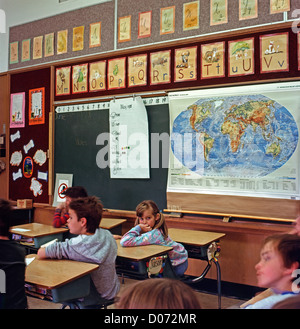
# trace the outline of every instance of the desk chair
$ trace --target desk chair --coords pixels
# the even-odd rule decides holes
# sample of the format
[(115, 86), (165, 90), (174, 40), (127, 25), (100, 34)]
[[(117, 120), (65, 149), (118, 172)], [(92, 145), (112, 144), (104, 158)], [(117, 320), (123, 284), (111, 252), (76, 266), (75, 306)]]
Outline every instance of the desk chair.
[(61, 308), (64, 309), (68, 307), (71, 309), (107, 309), (108, 306), (114, 304), (114, 297), (113, 299), (109, 299), (101, 298), (95, 287), (91, 279), (90, 282), (90, 291), (89, 295), (79, 299), (67, 301), (63, 303)]

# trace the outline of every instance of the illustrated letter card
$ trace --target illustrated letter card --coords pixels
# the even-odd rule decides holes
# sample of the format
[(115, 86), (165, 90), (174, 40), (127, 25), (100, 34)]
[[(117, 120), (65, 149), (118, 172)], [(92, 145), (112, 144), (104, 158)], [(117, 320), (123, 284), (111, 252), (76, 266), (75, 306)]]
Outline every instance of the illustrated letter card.
[(129, 56), (128, 59), (128, 87), (141, 86), (143, 86), (147, 84), (147, 54), (141, 54), (139, 55), (133, 56)]
[(92, 63), (90, 63), (90, 67), (89, 88), (90, 91), (96, 91), (105, 90), (106, 88), (106, 61), (104, 60), (105, 61), (100, 61)]
[(197, 46), (195, 47), (176, 49), (175, 52), (175, 70), (174, 68), (175, 74), (174, 81), (177, 82), (193, 80), (197, 80)]
[(199, 0), (197, 1), (195, 1), (183, 4), (183, 30), (185, 31), (199, 28), (199, 9), (200, 5), (199, 4)]
[(67, 66), (69, 67), (65, 67), (57, 68), (56, 71), (56, 96), (65, 95), (69, 95), (70, 93), (70, 78), (71, 66)]
[(288, 32), (283, 33), (273, 34), (260, 36), (260, 49), (261, 73), (275, 72), (284, 71), (289, 71), (289, 64), (288, 41)]
[(201, 45), (201, 79), (212, 78), (224, 77), (225, 75), (224, 63), (225, 43), (223, 42)]
[(29, 90), (29, 125), (44, 124), (45, 122), (45, 111), (44, 107), (45, 89), (44, 87), (40, 88)]
[(151, 85), (160, 84), (170, 83), (171, 81), (171, 73), (170, 69), (171, 55), (171, 50), (166, 50), (168, 51), (163, 51), (152, 53), (150, 55), (150, 61), (151, 65), (150, 70), (150, 83)]
[(232, 41), (229, 41), (229, 59), (228, 68), (229, 76), (238, 76), (245, 75), (254, 74), (254, 37), (249, 39), (245, 39)]
[(126, 69), (125, 65), (126, 61), (126, 57), (122, 57), (124, 58), (118, 58), (109, 60), (108, 63), (108, 89), (116, 89), (125, 88), (125, 71)]
[(81, 65), (76, 65), (72, 67), (72, 93), (83, 93), (88, 91), (88, 85), (87, 81), (88, 71), (88, 64), (79, 64)]

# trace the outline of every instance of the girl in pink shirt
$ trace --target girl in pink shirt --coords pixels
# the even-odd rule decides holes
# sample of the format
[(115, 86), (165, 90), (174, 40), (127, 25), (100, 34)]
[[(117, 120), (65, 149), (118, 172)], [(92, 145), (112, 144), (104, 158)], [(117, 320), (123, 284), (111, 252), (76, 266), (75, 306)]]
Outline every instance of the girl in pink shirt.
[(123, 236), (120, 242), (121, 246), (125, 247), (154, 244), (173, 247), (173, 249), (167, 253), (170, 259), (174, 270), (177, 276), (182, 276), (188, 267), (188, 254), (183, 245), (172, 240), (168, 235), (168, 231), (164, 215), (160, 213), (156, 204), (150, 200), (145, 200), (136, 207), (136, 212), (137, 218), (135, 222), (135, 226)]

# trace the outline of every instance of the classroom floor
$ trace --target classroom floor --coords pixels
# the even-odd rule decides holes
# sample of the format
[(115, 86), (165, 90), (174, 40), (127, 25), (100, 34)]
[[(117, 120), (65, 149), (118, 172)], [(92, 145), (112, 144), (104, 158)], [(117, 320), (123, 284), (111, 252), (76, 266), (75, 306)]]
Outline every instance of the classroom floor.
[[(28, 297), (28, 309), (61, 309), (61, 304), (51, 302), (31, 297)], [(203, 309), (218, 309), (218, 296), (214, 294), (199, 292), (197, 292), (201, 301)], [(221, 306), (222, 309), (230, 308), (243, 303), (245, 300), (233, 298), (223, 297), (222, 295)], [(125, 284), (121, 284), (121, 288), (119, 294), (120, 296), (125, 288), (137, 281), (136, 280), (125, 278), (124, 283)], [(116, 305), (112, 305), (107, 308), (114, 309)]]

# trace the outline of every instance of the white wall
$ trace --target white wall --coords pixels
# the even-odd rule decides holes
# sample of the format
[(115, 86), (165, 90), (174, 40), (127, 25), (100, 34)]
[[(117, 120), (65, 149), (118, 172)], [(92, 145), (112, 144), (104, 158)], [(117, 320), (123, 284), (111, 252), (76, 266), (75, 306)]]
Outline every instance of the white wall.
[[(0, 9), (4, 10), (6, 18), (6, 29), (5, 33), (0, 33), (0, 72), (4, 72), (8, 70), (9, 34), (9, 27), (15, 26), (43, 18), (53, 16), (65, 12), (101, 3), (112, 1), (114, 0), (69, 0), (61, 3), (57, 0), (0, 0)], [(0, 20), (2, 16), (0, 14)], [(0, 27), (2, 26), (0, 21)]]

